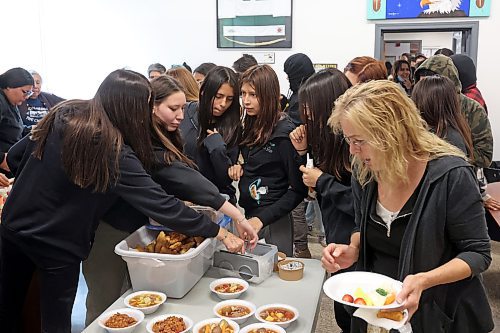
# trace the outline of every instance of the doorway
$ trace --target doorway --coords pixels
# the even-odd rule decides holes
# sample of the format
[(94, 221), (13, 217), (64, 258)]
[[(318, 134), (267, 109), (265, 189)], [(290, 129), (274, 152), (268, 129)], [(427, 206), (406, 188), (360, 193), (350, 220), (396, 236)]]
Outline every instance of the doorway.
[(479, 21), (465, 21), (463, 22), (447, 22), (386, 24), (375, 24), (375, 50), (374, 57), (383, 61), (391, 61), (395, 57), (392, 53), (397, 52), (392, 49), (391, 54), (386, 53), (388, 46), (394, 44), (385, 44), (388, 43), (401, 44), (410, 40), (414, 43), (420, 40), (420, 47), (418, 51), (415, 45), (411, 51), (412, 55), (423, 54), (427, 56), (433, 55), (438, 48), (447, 47), (457, 54), (464, 54), (472, 58), (475, 64), (477, 59)]

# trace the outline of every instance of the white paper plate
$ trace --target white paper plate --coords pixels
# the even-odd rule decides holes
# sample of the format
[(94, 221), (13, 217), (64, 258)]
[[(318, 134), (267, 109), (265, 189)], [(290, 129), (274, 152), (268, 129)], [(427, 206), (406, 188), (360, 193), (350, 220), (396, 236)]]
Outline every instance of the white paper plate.
[(350, 294), (355, 298), (354, 293), (357, 288), (362, 288), (365, 293), (375, 290), (382, 287), (389, 287), (396, 292), (396, 294), (400, 292), (402, 288), (402, 282), (398, 281), (386, 276), (380, 274), (368, 272), (358, 272), (348, 272), (335, 275), (326, 280), (323, 286), (323, 289), (326, 295), (335, 301), (340, 303), (359, 308), (374, 309), (390, 309), (398, 307), (402, 305), (395, 302), (388, 305), (380, 306), (371, 306), (346, 302), (342, 300), (343, 296), (346, 294)]

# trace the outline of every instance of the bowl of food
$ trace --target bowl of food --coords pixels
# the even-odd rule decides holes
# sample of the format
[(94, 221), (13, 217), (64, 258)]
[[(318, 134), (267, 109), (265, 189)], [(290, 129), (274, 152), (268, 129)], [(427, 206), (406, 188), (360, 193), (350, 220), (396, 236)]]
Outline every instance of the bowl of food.
[(127, 308), (118, 309), (109, 311), (102, 314), (98, 319), (98, 325), (104, 329), (111, 333), (129, 333), (133, 332), (138, 325), (144, 320), (144, 313), (138, 310)]
[(184, 315), (180, 314), (165, 314), (153, 318), (147, 323), (146, 328), (147, 332), (152, 333), (172, 332), (179, 333), (184, 333), (189, 331), (193, 326), (193, 321), (188, 317)]
[(266, 323), (255, 323), (246, 326), (240, 330), (240, 333), (286, 333), (285, 329), (281, 327), (274, 324)]
[(167, 298), (166, 294), (161, 292), (151, 291), (139, 291), (129, 294), (124, 300), (125, 305), (130, 308), (142, 311), (145, 314), (150, 314), (156, 311), (159, 307), (159, 306), (165, 302)]
[(242, 279), (236, 278), (222, 278), (213, 281), (210, 285), (210, 290), (216, 294), (219, 298), (224, 300), (237, 298), (249, 288), (248, 282)]
[(255, 315), (256, 319), (264, 323), (271, 323), (286, 328), (293, 322), (298, 319), (299, 315), (298, 311), (295, 307), (285, 304), (269, 304), (261, 306), (255, 310)]
[(225, 319), (229, 319), (234, 321), (239, 324), (243, 324), (245, 322), (255, 313), (256, 307), (253, 303), (247, 301), (241, 300), (225, 300), (215, 305), (213, 309), (214, 314), (219, 317)]
[(194, 325), (192, 333), (239, 333), (240, 327), (235, 321), (228, 319), (215, 318), (206, 319), (201, 321)]

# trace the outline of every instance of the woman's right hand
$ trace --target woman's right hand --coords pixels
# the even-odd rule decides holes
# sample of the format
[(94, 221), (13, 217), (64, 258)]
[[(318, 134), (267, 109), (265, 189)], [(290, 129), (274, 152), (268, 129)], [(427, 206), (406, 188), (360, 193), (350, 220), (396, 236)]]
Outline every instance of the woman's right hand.
[(8, 177), (1, 173), (0, 174), (0, 187), (8, 187), (10, 185), (10, 181), (9, 181)]
[(246, 249), (245, 248), (245, 241), (230, 232), (226, 229), (222, 228), (220, 228), (219, 233), (217, 237), (217, 239), (221, 240), (229, 252), (236, 252), (245, 253)]
[(327, 272), (332, 273), (336, 272), (341, 269), (345, 269), (351, 267), (358, 259), (359, 253), (359, 249), (355, 247), (350, 245), (330, 243), (328, 246), (323, 249), (323, 253), (321, 261), (323, 266)]
[(237, 164), (233, 165), (234, 166), (229, 167), (228, 172), (229, 177), (234, 181), (239, 181), (239, 180), (243, 175), (243, 169), (241, 165)]
[(299, 125), (301, 126), (296, 127), (289, 135), (291, 142), (294, 147), (299, 153), (302, 152), (306, 153), (308, 146), (306, 129), (304, 125)]

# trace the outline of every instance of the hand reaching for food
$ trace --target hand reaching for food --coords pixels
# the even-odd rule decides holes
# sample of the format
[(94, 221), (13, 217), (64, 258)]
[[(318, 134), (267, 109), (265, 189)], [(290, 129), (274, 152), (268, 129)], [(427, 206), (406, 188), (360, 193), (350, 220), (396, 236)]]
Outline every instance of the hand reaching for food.
[(246, 250), (244, 241), (230, 232), (226, 229), (222, 228), (220, 228), (217, 238), (218, 239), (223, 242), (226, 248), (229, 252), (238, 252), (245, 253)]
[(245, 240), (249, 241), (250, 246), (250, 250), (253, 250), (257, 244), (258, 238), (257, 232), (256, 231), (249, 222), (246, 218), (244, 219), (236, 222), (236, 228), (240, 237), (241, 238)]
[(331, 273), (343, 269), (347, 268), (353, 265), (358, 259), (359, 253), (359, 249), (349, 245), (332, 243), (323, 249), (323, 253), (321, 261), (323, 266), (325, 270)]

